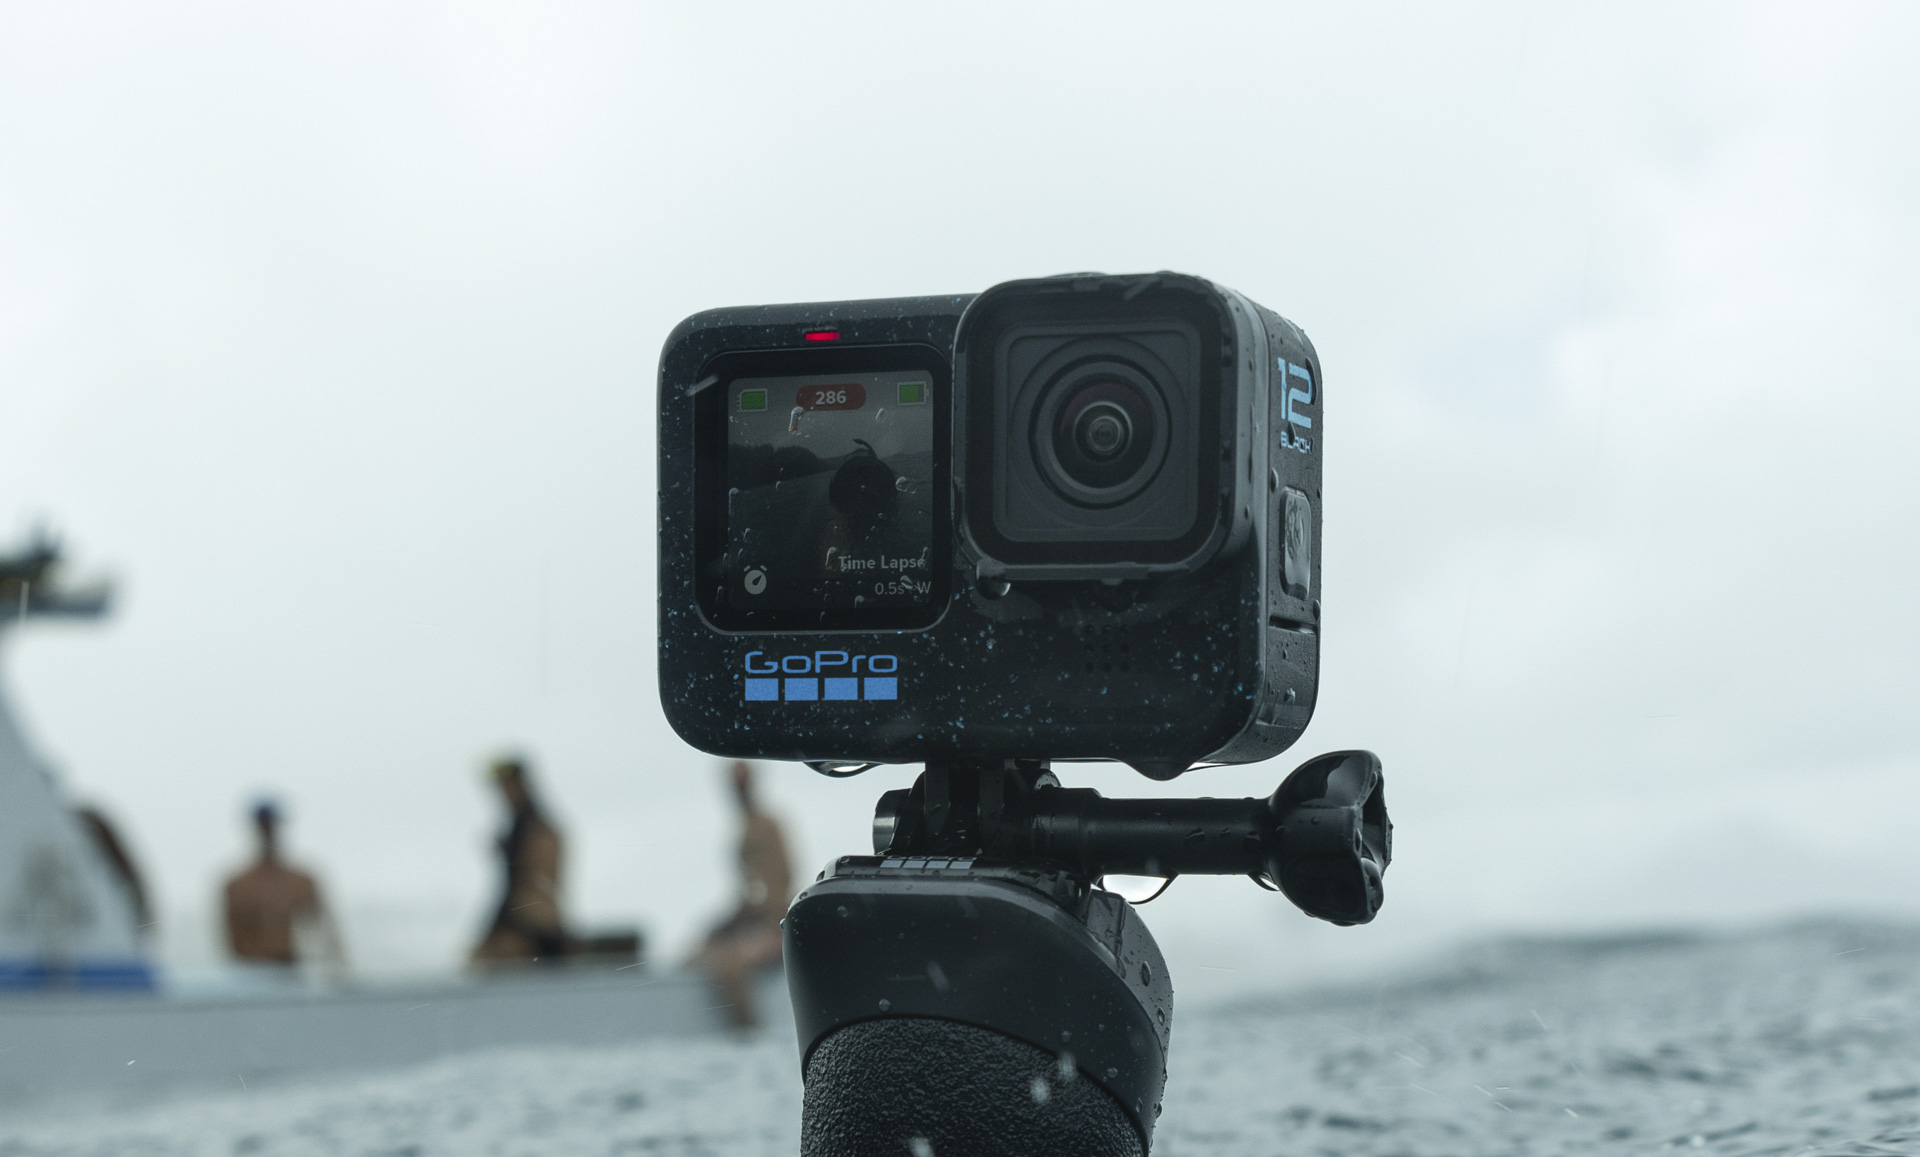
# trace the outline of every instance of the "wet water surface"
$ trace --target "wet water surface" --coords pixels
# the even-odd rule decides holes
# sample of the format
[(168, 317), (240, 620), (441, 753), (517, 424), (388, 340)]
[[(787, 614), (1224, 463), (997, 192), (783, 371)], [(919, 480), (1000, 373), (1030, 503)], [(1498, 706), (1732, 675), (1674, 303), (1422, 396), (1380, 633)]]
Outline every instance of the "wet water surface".
[[(1749, 1155), (1920, 1154), (1920, 931), (1829, 925), (1726, 938), (1645, 937), (1488, 945), (1406, 980), (1183, 1011), (1176, 1024), (1172, 1074), (1154, 1151), (1165, 1156), (1584, 1154), (1682, 1152)], [(755, 1041), (660, 1039), (619, 1047), (519, 1049), (480, 1053), (399, 1071), (255, 1088), (201, 1089), (143, 1103), (17, 1106), (0, 1115), (0, 1156), (172, 1155), (794, 1154), (801, 1094), (790, 1039), (772, 1033)]]

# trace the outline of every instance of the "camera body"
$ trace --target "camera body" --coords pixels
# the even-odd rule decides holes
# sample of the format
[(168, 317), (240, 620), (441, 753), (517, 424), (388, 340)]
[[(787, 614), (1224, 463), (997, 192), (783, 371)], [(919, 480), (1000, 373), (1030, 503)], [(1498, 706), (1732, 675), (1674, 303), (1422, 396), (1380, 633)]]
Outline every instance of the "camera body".
[(671, 724), (691, 745), (719, 755), (808, 761), (836, 767), (958, 759), (1121, 760), (1155, 778), (1170, 778), (1198, 763), (1265, 760), (1291, 745), (1311, 718), (1319, 669), (1322, 387), (1318, 356), (1297, 326), (1235, 292), (1194, 277), (1165, 273), (1134, 276), (1074, 275), (1005, 283), (978, 295), (733, 308), (700, 312), (677, 326), (662, 353), (659, 386), (659, 620), (661, 700)]

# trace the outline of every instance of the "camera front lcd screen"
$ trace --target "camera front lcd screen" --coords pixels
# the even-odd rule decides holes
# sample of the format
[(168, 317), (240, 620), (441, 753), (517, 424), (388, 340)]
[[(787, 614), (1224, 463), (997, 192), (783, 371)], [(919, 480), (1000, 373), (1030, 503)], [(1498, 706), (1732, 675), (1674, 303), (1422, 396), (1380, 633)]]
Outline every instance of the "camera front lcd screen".
[(732, 379), (726, 388), (726, 545), (723, 557), (725, 603), (736, 611), (822, 611), (922, 607), (932, 602), (935, 478), (933, 381), (925, 370)]

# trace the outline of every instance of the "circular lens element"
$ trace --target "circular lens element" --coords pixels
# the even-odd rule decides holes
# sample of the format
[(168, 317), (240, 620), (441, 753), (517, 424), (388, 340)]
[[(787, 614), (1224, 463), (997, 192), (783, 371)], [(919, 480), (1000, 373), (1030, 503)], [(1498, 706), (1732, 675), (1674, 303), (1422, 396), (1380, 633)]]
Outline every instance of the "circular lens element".
[(1034, 415), (1033, 444), (1044, 476), (1059, 493), (1078, 504), (1096, 507), (1113, 506), (1135, 496), (1156, 477), (1166, 454), (1168, 420), (1164, 402), (1152, 379), (1138, 368), (1121, 362), (1102, 360), (1070, 366), (1050, 382)]
[(1124, 409), (1110, 402), (1099, 402), (1085, 407), (1075, 425), (1074, 433), (1077, 445), (1088, 457), (1102, 460), (1111, 458), (1125, 450), (1131, 436), (1131, 423)]

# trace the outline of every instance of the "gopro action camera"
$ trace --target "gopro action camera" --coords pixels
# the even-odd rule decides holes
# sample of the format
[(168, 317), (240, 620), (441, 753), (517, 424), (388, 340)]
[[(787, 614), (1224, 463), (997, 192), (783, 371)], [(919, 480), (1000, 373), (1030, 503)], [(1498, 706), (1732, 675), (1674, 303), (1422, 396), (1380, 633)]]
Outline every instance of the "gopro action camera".
[(1079, 274), (1003, 283), (977, 295), (727, 308), (692, 315), (670, 334), (659, 376), (659, 618), (661, 698), (670, 722), (689, 744), (718, 755), (806, 761), (835, 774), (874, 764), (962, 759), (1122, 761), (1163, 780), (1200, 763), (1261, 761), (1292, 745), (1312, 714), (1318, 677), (1323, 381), (1313, 346), (1294, 324), (1236, 292), (1192, 276), (1163, 273), (1129, 276)]

